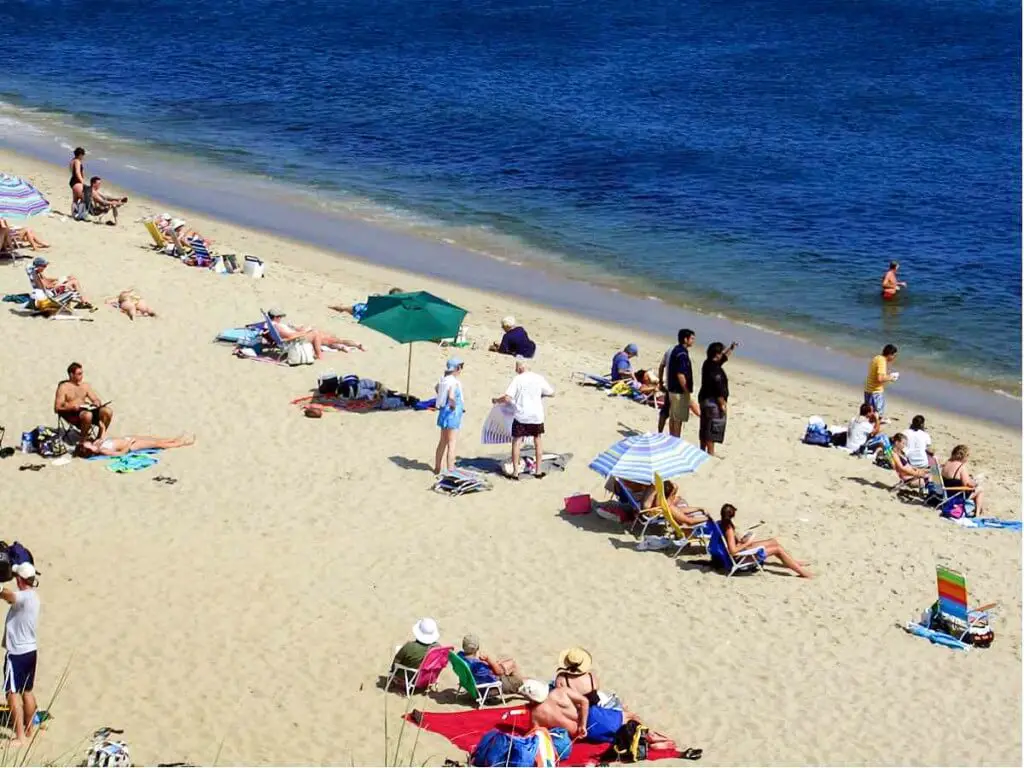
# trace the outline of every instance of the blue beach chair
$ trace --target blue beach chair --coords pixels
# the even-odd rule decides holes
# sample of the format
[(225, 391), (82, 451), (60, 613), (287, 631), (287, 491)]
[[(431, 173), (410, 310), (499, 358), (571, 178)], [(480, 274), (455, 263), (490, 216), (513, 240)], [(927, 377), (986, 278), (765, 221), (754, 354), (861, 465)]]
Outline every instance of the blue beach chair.
[(629, 529), (631, 533), (635, 532), (636, 526), (641, 525), (640, 538), (642, 539), (646, 536), (647, 528), (652, 525), (664, 525), (665, 521), (662, 517), (661, 508), (657, 506), (649, 509), (644, 509), (626, 485), (619, 479), (615, 477), (616, 495), (620, 501), (634, 511), (635, 517)]
[(730, 554), (718, 521), (709, 519), (705, 526), (706, 532), (709, 536), (707, 547), (713, 565), (726, 571), (728, 577), (740, 571), (748, 571), (753, 570), (763, 572), (763, 562), (767, 558), (763, 549), (753, 549), (741, 551), (735, 558)]

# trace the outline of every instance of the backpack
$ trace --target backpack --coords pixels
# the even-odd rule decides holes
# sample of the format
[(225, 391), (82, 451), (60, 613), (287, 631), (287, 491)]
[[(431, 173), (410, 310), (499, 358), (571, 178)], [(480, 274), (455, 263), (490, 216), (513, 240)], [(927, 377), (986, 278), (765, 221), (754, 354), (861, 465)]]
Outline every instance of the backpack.
[(53, 458), (65, 455), (67, 451), (67, 447), (60, 438), (56, 431), (48, 427), (40, 425), (31, 432), (31, 440), (34, 451), (44, 458)]
[(648, 734), (649, 728), (634, 720), (630, 720), (622, 725), (616, 733), (613, 743), (601, 758), (601, 762), (614, 762), (631, 763), (647, 760), (649, 740)]
[(832, 435), (830, 431), (819, 427), (809, 426), (806, 431), (802, 441), (806, 444), (827, 447), (832, 447)]
[(23, 545), (20, 542), (16, 541), (9, 545), (0, 542), (7, 557), (11, 567), (26, 562), (30, 563), (34, 565), (34, 559), (31, 552)]

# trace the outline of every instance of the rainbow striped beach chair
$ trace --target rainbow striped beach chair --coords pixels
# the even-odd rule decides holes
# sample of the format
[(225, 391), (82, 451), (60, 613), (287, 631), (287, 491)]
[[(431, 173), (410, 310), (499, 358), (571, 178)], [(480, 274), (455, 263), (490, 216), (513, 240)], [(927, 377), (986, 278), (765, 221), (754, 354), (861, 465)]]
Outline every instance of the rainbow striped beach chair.
[(989, 615), (988, 611), (997, 606), (997, 603), (991, 603), (974, 610), (968, 608), (966, 580), (962, 574), (939, 564), (937, 571), (938, 602), (937, 609), (940, 616), (951, 629), (950, 634), (961, 642), (975, 626), (988, 622)]

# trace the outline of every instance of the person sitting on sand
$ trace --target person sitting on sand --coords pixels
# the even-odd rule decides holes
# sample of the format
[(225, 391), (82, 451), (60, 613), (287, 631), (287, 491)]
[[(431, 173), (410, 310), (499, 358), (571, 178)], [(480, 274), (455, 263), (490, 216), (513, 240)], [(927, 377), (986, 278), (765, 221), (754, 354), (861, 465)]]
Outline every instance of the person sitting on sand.
[(119, 293), (115, 301), (112, 301), (120, 311), (127, 315), (131, 320), (135, 319), (136, 315), (146, 317), (157, 317), (156, 312), (136, 293), (130, 288)]
[(48, 243), (39, 238), (34, 232), (26, 227), (19, 228), (10, 226), (6, 219), (0, 218), (0, 239), (8, 238), (10, 247), (7, 250), (20, 247), (28, 247), (34, 250), (46, 248), (50, 247)]
[(774, 539), (752, 540), (752, 534), (748, 534), (743, 537), (738, 537), (735, 529), (734, 520), (737, 510), (735, 506), (727, 503), (722, 506), (721, 513), (720, 527), (730, 554), (734, 559), (742, 552), (752, 550), (762, 550), (764, 557), (776, 557), (787, 568), (793, 571), (799, 576), (805, 578), (812, 578), (812, 574), (806, 568), (806, 563), (799, 562), (794, 558)]
[(106, 196), (101, 190), (102, 178), (94, 175), (90, 179), (89, 186), (85, 192), (85, 199), (90, 215), (99, 216), (109, 212), (112, 216), (112, 221), (106, 222), (111, 225), (116, 225), (118, 217), (118, 209), (128, 202), (128, 197), (116, 198)]
[(888, 268), (883, 277), (882, 282), (882, 296), (884, 300), (890, 300), (895, 299), (900, 290), (907, 287), (907, 283), (898, 280), (897, 275), (900, 265), (898, 261), (891, 261)]
[(418, 670), (430, 649), (437, 645), (440, 638), (439, 628), (435, 620), (425, 616), (412, 627), (413, 640), (407, 642), (399, 648), (393, 659), (392, 666), (397, 665)]
[(908, 442), (906, 435), (898, 432), (891, 440), (891, 453), (893, 466), (900, 480), (917, 487), (923, 487), (929, 476), (929, 470), (925, 468), (919, 468), (912, 465), (906, 455), (906, 450)]
[(190, 446), (195, 443), (195, 436), (183, 435), (175, 438), (164, 438), (152, 436), (139, 436), (109, 437), (80, 443), (76, 450), (77, 454), (84, 457), (99, 455), (113, 457), (122, 456), (135, 451), (158, 449), (170, 449)]
[(96, 440), (102, 440), (112, 420), (113, 414), (108, 403), (104, 403), (94, 389), (84, 381), (84, 369), (78, 362), (72, 362), (67, 369), (68, 379), (59, 383), (55, 395), (54, 412), (79, 430), (79, 445), (87, 441), (93, 427), (97, 428)]
[(514, 357), (533, 358), (536, 351), (536, 345), (529, 337), (525, 329), (516, 323), (515, 318), (510, 315), (501, 320), (503, 335), (501, 341), (490, 344), (489, 351), (510, 355)]
[(592, 656), (589, 651), (581, 647), (573, 647), (563, 652), (560, 657), (554, 680), (555, 688), (568, 687), (586, 698), (590, 706), (596, 706), (600, 703), (599, 682), (592, 670), (593, 662)]
[(476, 635), (469, 634), (464, 637), (462, 643), (462, 650), (458, 655), (464, 659), (469, 666), (475, 681), (479, 684), (486, 684), (500, 681), (502, 693), (517, 693), (522, 685), (523, 681), (520, 670), (515, 660), (510, 658), (494, 659), (480, 652), (480, 641)]
[(315, 359), (321, 359), (323, 347), (345, 351), (349, 348), (365, 351), (365, 347), (358, 342), (342, 339), (315, 329), (309, 326), (293, 326), (280, 321), (287, 315), (279, 309), (271, 309), (267, 314), (283, 341), (289, 341), (298, 339), (310, 342), (313, 347)]
[(852, 454), (859, 454), (877, 444), (876, 438), (880, 436), (882, 424), (870, 403), (862, 403), (859, 409), (859, 414), (849, 422), (846, 437), (846, 449)]
[[(529, 701), (528, 708), (532, 726), (550, 729), (563, 729), (572, 740), (602, 743), (613, 743), (616, 732), (628, 721), (641, 721), (635, 714), (623, 711), (591, 706), (585, 697), (568, 686), (549, 688), (544, 682), (537, 680), (525, 680), (519, 692)], [(653, 750), (675, 750), (676, 746), (672, 739), (651, 730), (647, 732), (649, 748)]]
[[(356, 321), (360, 321), (367, 310), (368, 302), (370, 297), (368, 297), (365, 302), (357, 302), (351, 305), (328, 305), (329, 309), (345, 314), (351, 315)], [(388, 295), (394, 295), (404, 293), (401, 288), (393, 287), (388, 291)]]
[(979, 486), (980, 478), (976, 479), (971, 476), (966, 467), (969, 456), (969, 448), (963, 444), (953, 447), (949, 460), (941, 466), (941, 475), (946, 491), (952, 495), (967, 489), (966, 496), (967, 500), (974, 503), (974, 514), (980, 516), (983, 511), (983, 495)]
[[(678, 487), (671, 481), (665, 481), (664, 486), (665, 498), (673, 518), (678, 525), (685, 529), (691, 529), (706, 522), (709, 518), (704, 508), (689, 506), (686, 501), (678, 496)], [(658, 507), (658, 501), (656, 488), (652, 488), (648, 493), (643, 502), (644, 509), (652, 509)]]
[(77, 293), (79, 298), (79, 306), (86, 308), (92, 308), (91, 304), (84, 296), (79, 282), (74, 275), (61, 276), (56, 278), (51, 278), (44, 273), (49, 265), (48, 260), (43, 257), (39, 256), (33, 259), (32, 263), (33, 283), (38, 287), (51, 292), (56, 295), (60, 295), (70, 291)]
[(612, 381), (627, 380), (635, 380), (631, 360), (638, 355), (638, 349), (637, 345), (633, 343), (629, 343), (622, 350), (615, 353), (612, 360), (610, 377)]

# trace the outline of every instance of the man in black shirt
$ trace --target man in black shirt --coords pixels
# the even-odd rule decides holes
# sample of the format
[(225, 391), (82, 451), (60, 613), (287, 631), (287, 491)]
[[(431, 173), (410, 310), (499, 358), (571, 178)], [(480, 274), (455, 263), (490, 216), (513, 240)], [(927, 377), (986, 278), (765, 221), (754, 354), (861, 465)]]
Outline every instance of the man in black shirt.
[(702, 366), (702, 379), (698, 397), (700, 418), (699, 437), (701, 449), (713, 457), (715, 444), (724, 442), (727, 414), (727, 403), (729, 395), (728, 379), (723, 366), (738, 344), (734, 342), (727, 348), (720, 342), (714, 342), (708, 346), (706, 359)]
[(678, 334), (678, 344), (669, 352), (668, 359), (667, 389), (669, 404), (669, 430), (671, 435), (680, 437), (682, 426), (689, 418), (691, 412), (695, 415), (699, 415), (699, 409), (691, 400), (693, 385), (693, 377), (692, 366), (688, 350), (695, 343), (695, 332), (690, 329), (681, 329)]

